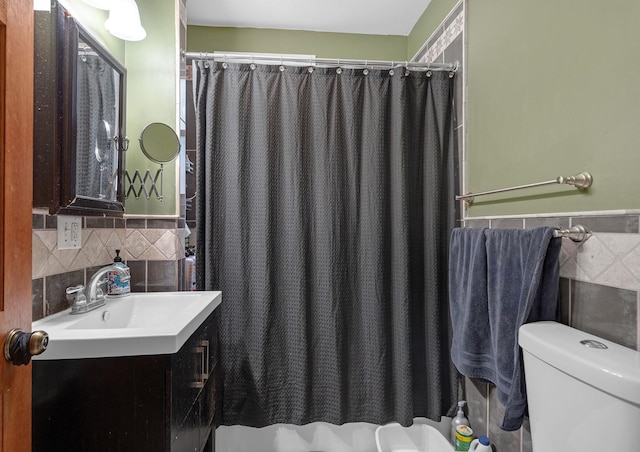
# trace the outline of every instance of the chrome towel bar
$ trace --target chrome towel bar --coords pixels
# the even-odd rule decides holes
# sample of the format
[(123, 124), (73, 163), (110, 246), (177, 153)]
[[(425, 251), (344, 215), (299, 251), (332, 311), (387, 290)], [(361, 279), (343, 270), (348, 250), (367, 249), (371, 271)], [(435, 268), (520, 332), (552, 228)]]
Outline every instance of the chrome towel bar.
[(560, 176), (552, 180), (540, 182), (505, 188), (492, 190), (476, 193), (471, 193), (464, 195), (458, 195), (454, 198), (458, 201), (463, 200), (469, 203), (473, 202), (474, 198), (478, 196), (517, 190), (555, 184), (565, 184), (574, 186), (580, 190), (586, 190), (593, 184), (593, 178), (591, 174), (587, 172), (582, 172), (580, 173), (569, 177)]

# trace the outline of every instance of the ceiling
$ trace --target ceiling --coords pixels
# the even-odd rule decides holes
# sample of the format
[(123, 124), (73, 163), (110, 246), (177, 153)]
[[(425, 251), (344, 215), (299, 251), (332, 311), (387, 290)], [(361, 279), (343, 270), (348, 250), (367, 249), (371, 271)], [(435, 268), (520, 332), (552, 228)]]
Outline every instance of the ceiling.
[(187, 24), (193, 25), (280, 29), (386, 35), (396, 35), (407, 36), (430, 2), (430, 0), (240, 0), (187, 0)]

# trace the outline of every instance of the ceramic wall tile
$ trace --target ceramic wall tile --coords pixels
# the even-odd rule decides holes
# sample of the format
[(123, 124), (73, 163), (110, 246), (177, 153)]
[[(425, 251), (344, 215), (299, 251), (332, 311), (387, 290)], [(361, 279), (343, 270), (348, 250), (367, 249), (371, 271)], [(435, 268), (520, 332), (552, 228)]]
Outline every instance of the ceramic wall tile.
[(580, 224), (584, 226), (590, 231), (598, 233), (608, 232), (617, 233), (639, 233), (639, 215), (614, 215), (610, 216), (588, 216), (572, 217), (572, 225)]
[(499, 401), (497, 397), (497, 389), (490, 384), (488, 401), (489, 405), (489, 437), (491, 442), (494, 446), (496, 452), (511, 452), (520, 450), (520, 431), (504, 431), (499, 427), (502, 423), (505, 411), (503, 406)]
[(638, 318), (637, 305), (638, 293), (634, 291), (577, 281), (573, 281), (572, 288), (571, 326), (617, 343), (630, 348), (636, 349), (638, 340), (637, 334), (638, 326)]
[(132, 292), (146, 292), (147, 271), (146, 266), (146, 261), (135, 261), (131, 260), (126, 262), (128, 267), (129, 265), (131, 275), (130, 286)]
[(147, 261), (147, 292), (173, 291), (177, 291), (177, 263), (174, 261)]
[(44, 229), (45, 225), (45, 216), (41, 214), (32, 214), (32, 229), (35, 230), (40, 229)]
[(519, 218), (505, 218), (503, 219), (492, 219), (490, 222), (490, 227), (493, 229), (524, 229), (524, 220)]
[(45, 314), (44, 309), (44, 278), (32, 279), (32, 321), (38, 320), (44, 317)]
[[(121, 250), (120, 256), (132, 269), (132, 291), (145, 292), (150, 288), (154, 290), (177, 290), (179, 283), (178, 261), (184, 258), (184, 229), (175, 229), (180, 222), (175, 219), (122, 219), (83, 217), (83, 241), (81, 249), (59, 250), (57, 246), (57, 217), (35, 212), (32, 216), (32, 245), (33, 317), (38, 318), (58, 312), (69, 307), (65, 296), (61, 296), (65, 289), (71, 285), (84, 284), (94, 271), (112, 263), (116, 249)], [(149, 284), (147, 266), (147, 260), (157, 262), (151, 265), (153, 281)], [(38, 291), (39, 283), (43, 290)]]
[(480, 435), (488, 435), (487, 408), (489, 383), (479, 380), (465, 377), (464, 381), (465, 395), (467, 406), (468, 419), (475, 434)]
[(566, 217), (540, 217), (536, 218), (525, 218), (525, 228), (530, 229), (540, 227), (552, 227), (560, 229), (567, 229), (570, 225), (570, 218)]

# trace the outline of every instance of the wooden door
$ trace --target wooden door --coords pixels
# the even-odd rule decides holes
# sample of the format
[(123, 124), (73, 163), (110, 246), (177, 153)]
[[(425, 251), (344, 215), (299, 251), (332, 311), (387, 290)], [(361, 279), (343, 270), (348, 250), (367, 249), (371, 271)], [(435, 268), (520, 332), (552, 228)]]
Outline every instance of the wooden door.
[[(4, 345), (6, 335), (13, 327), (31, 331), (31, 244), (33, 108), (33, 0), (0, 0), (0, 177), (0, 219), (2, 226), (0, 236), (0, 344)], [(31, 365), (17, 367), (0, 358), (0, 436), (0, 452), (31, 452)]]

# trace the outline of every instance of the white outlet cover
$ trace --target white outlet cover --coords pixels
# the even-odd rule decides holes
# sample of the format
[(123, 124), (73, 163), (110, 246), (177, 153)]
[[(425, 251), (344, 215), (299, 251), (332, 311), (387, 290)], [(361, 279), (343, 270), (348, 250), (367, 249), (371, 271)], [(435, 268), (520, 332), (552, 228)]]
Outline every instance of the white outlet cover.
[(69, 216), (57, 215), (58, 248), (59, 250), (72, 249), (80, 249), (82, 246), (82, 217), (74, 216)]

